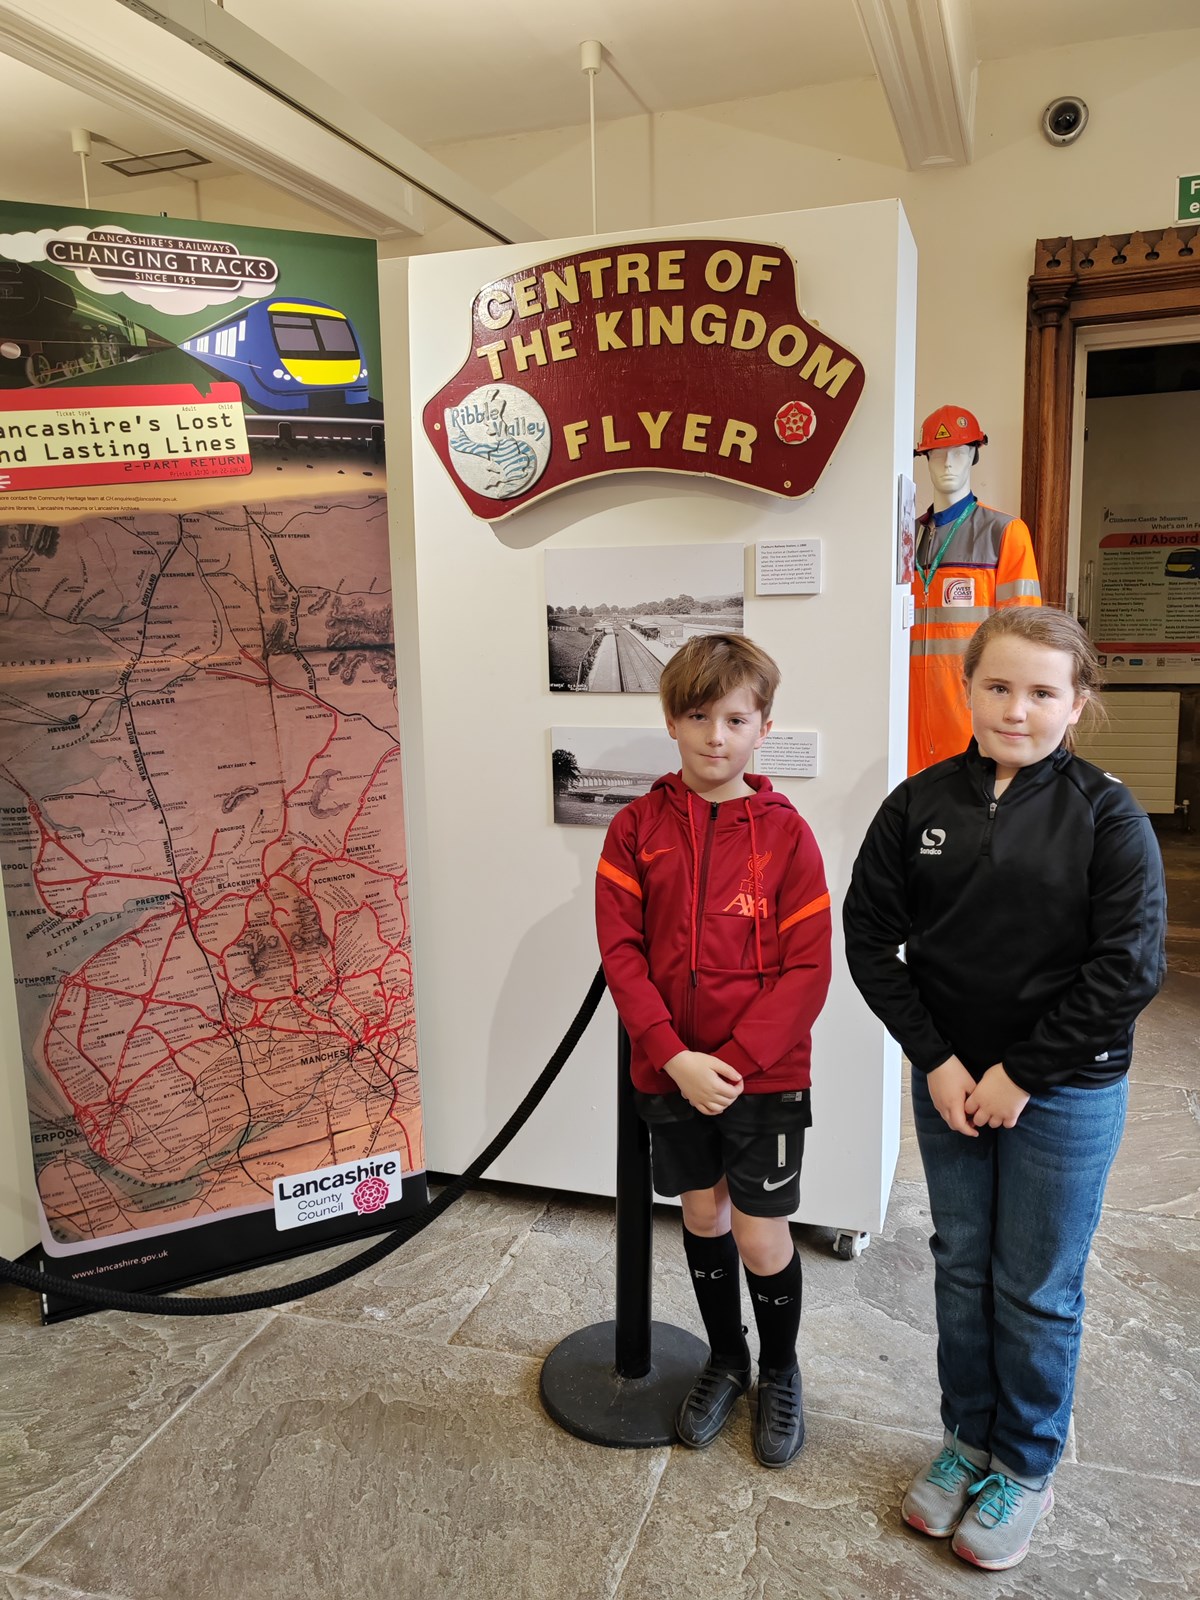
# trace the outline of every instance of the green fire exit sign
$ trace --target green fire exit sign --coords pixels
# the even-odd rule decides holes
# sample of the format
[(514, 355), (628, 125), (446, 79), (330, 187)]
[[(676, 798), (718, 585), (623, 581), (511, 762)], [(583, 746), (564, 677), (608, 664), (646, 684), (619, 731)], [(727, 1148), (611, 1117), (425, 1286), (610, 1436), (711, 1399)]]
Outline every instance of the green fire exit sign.
[(1182, 176), (1178, 177), (1178, 191), (1176, 220), (1180, 222), (1200, 222), (1200, 174)]

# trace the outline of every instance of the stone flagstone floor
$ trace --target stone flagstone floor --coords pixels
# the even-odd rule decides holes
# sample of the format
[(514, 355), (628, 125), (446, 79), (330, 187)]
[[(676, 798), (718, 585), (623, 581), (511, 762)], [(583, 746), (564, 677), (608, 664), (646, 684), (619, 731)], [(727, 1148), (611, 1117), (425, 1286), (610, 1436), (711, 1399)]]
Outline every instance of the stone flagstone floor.
[[(897, 1508), (905, 1482), (939, 1439), (927, 1203), (909, 1117), (886, 1228), (858, 1261), (836, 1261), (826, 1232), (796, 1228), (806, 1276), (802, 1353), (809, 1425), (804, 1453), (787, 1471), (764, 1472), (751, 1456), (748, 1408), (707, 1452), (604, 1450), (570, 1438), (546, 1419), (538, 1400), (539, 1361), (570, 1330), (611, 1317), (613, 1217), (610, 1203), (494, 1186), (471, 1194), (380, 1268), (310, 1300), (252, 1316), (177, 1321), (105, 1313), (42, 1330), (32, 1295), (0, 1285), (0, 1596), (13, 1600), (341, 1600), (939, 1600), (983, 1594), (1017, 1600), (1179, 1600), (1200, 1594), (1200, 1098), (1196, 1069), (1200, 997), (1200, 947), (1191, 928), (1173, 929), (1169, 984), (1140, 1024), (1128, 1127), (1094, 1249), (1073, 1435), (1056, 1481), (1057, 1503), (1024, 1564), (1007, 1574), (983, 1575), (901, 1524)], [(677, 1217), (665, 1208), (655, 1221), (655, 1317), (700, 1331), (685, 1276)], [(345, 1247), (206, 1288), (234, 1292), (315, 1272), (350, 1253)], [(1195, 848), (1176, 851), (1182, 904), (1196, 891)]]

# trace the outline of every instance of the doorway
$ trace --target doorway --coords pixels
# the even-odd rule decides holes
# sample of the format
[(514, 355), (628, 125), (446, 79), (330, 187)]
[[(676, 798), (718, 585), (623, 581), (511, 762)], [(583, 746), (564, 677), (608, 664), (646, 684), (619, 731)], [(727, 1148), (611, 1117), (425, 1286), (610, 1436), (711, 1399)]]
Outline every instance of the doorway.
[(1181, 810), (1186, 821), (1200, 803), (1200, 550), (1200, 477), (1193, 445), (1200, 433), (1200, 318), (1174, 324), (1080, 330), (1076, 358), (1078, 393), (1068, 541), (1068, 595), (1104, 658), (1113, 728), (1105, 742), (1106, 763), (1133, 788), (1152, 816)]
[(1200, 805), (1200, 476), (1194, 445), (1200, 434), (1200, 319), (1183, 319), (1177, 324), (1081, 330), (1077, 337), (1076, 370), (1079, 385), (1068, 542), (1068, 593), (1074, 596), (1077, 614), (1098, 647), (1107, 676), (1107, 725), (1083, 739), (1080, 751), (1129, 785), (1150, 815), (1163, 850), (1171, 898), (1171, 966), (1177, 971), (1200, 972), (1200, 836), (1194, 831)]

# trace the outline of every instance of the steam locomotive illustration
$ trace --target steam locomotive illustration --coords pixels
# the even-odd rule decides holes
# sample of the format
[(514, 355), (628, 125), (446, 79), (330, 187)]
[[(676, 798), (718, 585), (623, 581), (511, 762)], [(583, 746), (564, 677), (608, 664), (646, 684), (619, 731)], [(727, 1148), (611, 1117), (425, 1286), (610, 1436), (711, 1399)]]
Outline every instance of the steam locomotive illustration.
[(171, 347), (171, 343), (128, 319), (118, 311), (52, 275), (27, 264), (0, 257), (0, 389), (38, 388), (59, 380), (76, 378)]
[(293, 297), (257, 303), (183, 341), (179, 347), (215, 371), (238, 382), (252, 405), (273, 412), (316, 412), (341, 406), (364, 405), (369, 399), (368, 373), (355, 330), (346, 314), (320, 302)]

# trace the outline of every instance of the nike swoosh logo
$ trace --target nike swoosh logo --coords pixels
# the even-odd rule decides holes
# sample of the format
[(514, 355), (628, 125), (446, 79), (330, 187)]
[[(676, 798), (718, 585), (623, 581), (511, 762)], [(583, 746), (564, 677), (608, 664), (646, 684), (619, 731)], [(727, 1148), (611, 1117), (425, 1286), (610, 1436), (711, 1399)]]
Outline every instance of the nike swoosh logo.
[(797, 1174), (789, 1174), (783, 1179), (772, 1181), (763, 1179), (763, 1189), (769, 1192), (784, 1186), (797, 1176)]
[(670, 853), (675, 847), (671, 846), (656, 850), (652, 852), (644, 850), (640, 851), (640, 858), (644, 863), (649, 863), (654, 859), (659, 856), (666, 853)]

